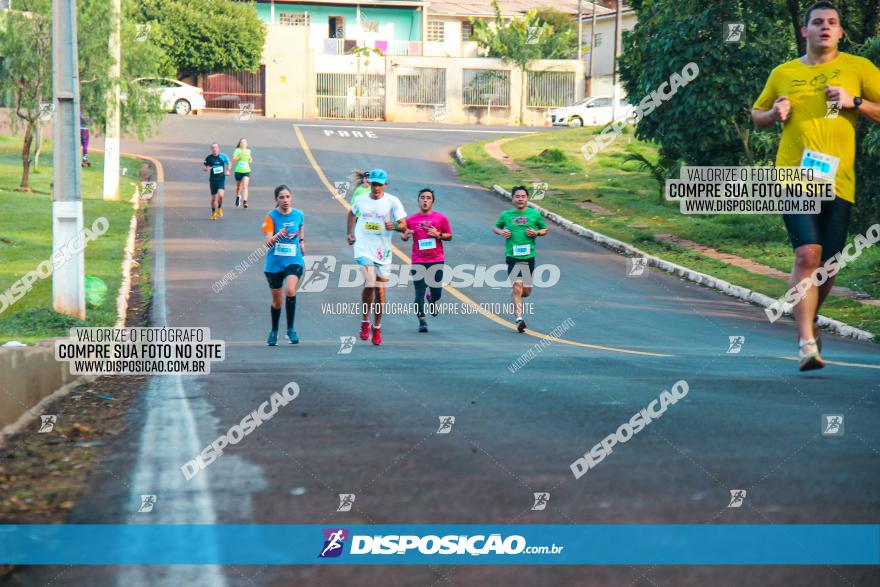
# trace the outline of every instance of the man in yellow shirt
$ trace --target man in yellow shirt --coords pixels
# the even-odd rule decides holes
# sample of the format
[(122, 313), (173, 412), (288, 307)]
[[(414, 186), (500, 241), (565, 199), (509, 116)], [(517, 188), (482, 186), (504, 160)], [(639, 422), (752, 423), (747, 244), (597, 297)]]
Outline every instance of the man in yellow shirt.
[[(844, 248), (855, 191), (855, 173), (854, 168), (856, 123), (860, 115), (880, 125), (880, 70), (867, 59), (838, 51), (838, 44), (844, 33), (837, 8), (829, 2), (817, 2), (806, 11), (801, 34), (806, 40), (806, 55), (774, 68), (761, 94), (753, 106), (752, 118), (757, 128), (769, 128), (779, 121), (784, 125), (775, 165), (814, 167), (817, 176), (833, 180), (836, 197), (833, 201), (822, 201), (820, 214), (791, 214), (783, 216), (795, 254), (791, 283), (793, 286), (811, 277), (816, 270)], [(793, 306), (797, 324), (800, 365), (801, 371), (824, 368), (815, 322), (822, 303), (832, 288), (834, 277), (830, 276), (821, 286), (809, 288), (801, 301)]]

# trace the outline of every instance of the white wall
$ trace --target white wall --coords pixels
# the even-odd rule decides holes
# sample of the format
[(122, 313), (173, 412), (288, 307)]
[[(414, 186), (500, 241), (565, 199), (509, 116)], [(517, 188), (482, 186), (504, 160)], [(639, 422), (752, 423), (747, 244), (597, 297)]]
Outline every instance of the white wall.
[[(595, 32), (602, 35), (601, 45), (595, 49), (595, 62), (593, 76), (609, 75), (613, 74), (613, 65), (615, 34), (614, 35), (615, 21), (614, 17), (597, 18), (596, 30)], [(622, 15), (622, 31), (628, 31), (635, 27), (637, 20), (635, 12)], [(583, 26), (583, 42), (585, 49), (591, 45), (591, 20), (585, 19)], [(585, 54), (586, 68), (589, 73), (589, 60), (592, 54)]]

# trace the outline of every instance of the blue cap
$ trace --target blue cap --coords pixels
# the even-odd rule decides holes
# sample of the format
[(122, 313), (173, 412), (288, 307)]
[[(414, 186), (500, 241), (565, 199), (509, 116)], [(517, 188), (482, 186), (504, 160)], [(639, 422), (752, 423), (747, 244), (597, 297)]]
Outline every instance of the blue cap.
[(374, 169), (369, 172), (368, 178), (368, 183), (376, 183), (384, 185), (387, 183), (388, 178), (387, 174), (384, 170), (378, 169)]

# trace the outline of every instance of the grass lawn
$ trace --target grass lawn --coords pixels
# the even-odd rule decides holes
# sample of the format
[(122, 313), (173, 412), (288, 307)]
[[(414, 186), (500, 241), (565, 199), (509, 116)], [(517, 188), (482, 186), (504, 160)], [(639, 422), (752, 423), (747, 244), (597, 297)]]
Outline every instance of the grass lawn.
[[(52, 309), (52, 279), (38, 280), (30, 291), (0, 314), (0, 344), (10, 340), (31, 343), (50, 337), (64, 335), (71, 326), (96, 326), (113, 325), (116, 321), (116, 298), (121, 282), (121, 264), (133, 209), (129, 200), (138, 183), (124, 176), (119, 187), (123, 200), (105, 203), (102, 198), (103, 174), (103, 159), (95, 154), (92, 158), (92, 167), (83, 169), (82, 177), (83, 191), (84, 226), (90, 227), (96, 218), (103, 216), (109, 221), (109, 230), (98, 239), (90, 242), (85, 251), (85, 274), (100, 277), (108, 287), (105, 304), (96, 308), (88, 307), (86, 320), (82, 321), (55, 313)], [(53, 172), (51, 142), (44, 143), (39, 170), (31, 170), (30, 184), (35, 193), (16, 192), (21, 176), (21, 138), (0, 135), (0, 260), (0, 292), (4, 292), (15, 282), (43, 261), (52, 257), (52, 203), (49, 195)], [(124, 157), (120, 165), (129, 169), (128, 176), (141, 165), (137, 160)]]
[[(682, 215), (675, 203), (661, 201), (658, 184), (648, 173), (640, 171), (636, 163), (624, 161), (630, 152), (638, 152), (655, 159), (655, 151), (650, 145), (635, 139), (630, 129), (588, 162), (581, 154), (579, 149), (600, 129), (582, 128), (557, 130), (522, 136), (502, 145), (503, 151), (526, 171), (512, 172), (487, 154), (483, 146), (494, 139), (468, 145), (461, 149), (466, 165), (458, 169), (461, 179), (489, 187), (494, 183), (506, 188), (519, 184), (530, 185), (530, 180), (538, 179), (549, 184), (547, 195), (538, 204), (584, 226), (632, 244), (652, 254), (773, 297), (781, 296), (788, 288), (786, 282), (752, 273), (655, 238), (656, 234), (669, 234), (762, 263), (788, 273), (791, 269), (793, 256), (781, 218), (777, 215)], [(865, 250), (856, 262), (846, 267), (838, 277), (836, 283), (880, 300), (880, 246)], [(848, 298), (832, 297), (823, 305), (822, 314), (874, 333), (880, 340), (880, 307), (864, 305)], [(591, 202), (608, 210), (611, 215), (596, 214), (579, 206), (582, 202)], [(554, 152), (542, 154), (548, 147), (560, 150), (564, 156)]]

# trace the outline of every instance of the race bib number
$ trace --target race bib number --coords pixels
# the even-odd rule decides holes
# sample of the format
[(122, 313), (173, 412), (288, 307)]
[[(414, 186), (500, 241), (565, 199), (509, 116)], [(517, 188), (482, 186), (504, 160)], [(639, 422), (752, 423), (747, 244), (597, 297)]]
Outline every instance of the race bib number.
[(800, 166), (804, 168), (808, 168), (813, 169), (815, 178), (829, 182), (833, 182), (836, 176), (840, 160), (839, 158), (828, 154), (808, 149), (804, 149)]
[(436, 248), (436, 240), (433, 238), (428, 238), (424, 239), (418, 239), (418, 250), (428, 250)]
[(524, 244), (520, 245), (513, 245), (513, 256), (525, 256), (531, 254), (531, 244)]
[(365, 222), (364, 227), (366, 233), (371, 234), (384, 234), (385, 228), (383, 224), (378, 222)]
[(288, 256), (295, 257), (297, 254), (297, 245), (294, 243), (277, 243), (275, 246), (275, 256)]
[(222, 174), (224, 170), (224, 169), (222, 165), (220, 166), (214, 166), (212, 169), (213, 174)]

